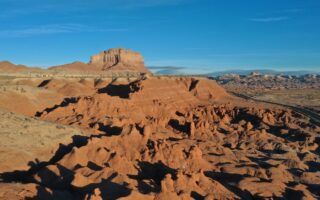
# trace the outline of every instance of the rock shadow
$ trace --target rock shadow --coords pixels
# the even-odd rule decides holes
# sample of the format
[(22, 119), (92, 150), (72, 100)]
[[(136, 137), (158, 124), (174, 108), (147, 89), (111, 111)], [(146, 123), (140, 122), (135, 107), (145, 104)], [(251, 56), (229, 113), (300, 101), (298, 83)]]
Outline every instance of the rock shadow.
[(100, 189), (101, 193), (101, 198), (104, 199), (120, 199), (118, 198), (129, 196), (131, 193), (131, 189), (127, 187), (129, 184), (125, 182), (122, 184), (118, 184), (111, 181), (118, 175), (117, 172), (115, 172), (106, 179), (102, 179), (100, 183), (96, 183), (90, 184), (82, 188), (76, 188), (75, 190), (80, 192), (82, 197), (81, 199), (84, 199), (87, 194), (89, 194), (88, 197), (90, 197), (93, 192), (96, 188)]
[(180, 132), (187, 133), (187, 135), (190, 131), (190, 128), (191, 124), (187, 122), (188, 123), (183, 124), (179, 124), (181, 123), (177, 120), (175, 119), (170, 119), (168, 123), (168, 125), (174, 129), (175, 130)]
[(104, 123), (100, 123), (98, 124), (99, 126), (98, 130), (103, 132), (107, 135), (105, 136), (117, 136), (121, 134), (123, 129), (122, 127), (107, 125), (102, 124)]
[(189, 87), (189, 92), (195, 89), (199, 81), (199, 80), (192, 79), (191, 83)]
[(284, 195), (283, 195), (285, 199), (304, 199), (305, 196), (303, 192), (301, 191), (294, 190), (290, 188), (286, 188), (285, 191)]
[(72, 141), (69, 145), (59, 144), (59, 147), (49, 161), (44, 161), (40, 162), (37, 158), (35, 161), (31, 161), (27, 164), (31, 167), (27, 170), (18, 170), (11, 172), (5, 172), (0, 174), (0, 182), (8, 183), (13, 182), (32, 183), (36, 183), (36, 181), (31, 177), (40, 170), (50, 165), (54, 164), (60, 160), (67, 154), (71, 152), (74, 147), (78, 147), (78, 148), (87, 144), (89, 137), (76, 135), (72, 137)]
[(25, 200), (63, 200), (67, 199), (71, 200), (76, 199), (69, 191), (61, 190), (63, 191), (51, 191), (49, 192), (46, 188), (41, 186), (37, 186), (36, 188), (37, 192), (36, 196), (32, 197), (26, 197)]
[(98, 89), (98, 93), (100, 94), (104, 93), (109, 95), (110, 96), (115, 96), (123, 99), (127, 99), (129, 98), (131, 93), (134, 93), (140, 90), (140, 84), (139, 86), (140, 81), (136, 81), (128, 84), (121, 84), (117, 85), (112, 83), (103, 88)]
[(273, 126), (269, 125), (269, 129), (268, 132), (273, 135), (287, 140), (291, 142), (298, 142), (307, 141), (307, 138), (311, 136), (309, 135), (303, 131), (295, 129), (289, 129), (287, 134), (281, 134), (281, 129), (288, 129), (286, 126), (282, 125), (277, 126), (275, 125)]
[(220, 183), (226, 188), (230, 191), (234, 193), (242, 199), (253, 199), (251, 193), (247, 191), (244, 191), (237, 187), (235, 185), (245, 178), (245, 177), (249, 177), (246, 175), (234, 174), (230, 173), (220, 172), (206, 171), (205, 174), (208, 177)]
[(58, 108), (63, 107), (65, 107), (69, 105), (69, 104), (73, 104), (78, 102), (79, 98), (73, 97), (69, 98), (65, 98), (59, 105), (56, 105), (50, 108), (47, 108), (40, 112), (36, 112), (35, 117), (41, 117), (43, 114), (52, 112), (53, 111)]
[(164, 178), (166, 174), (171, 174), (175, 180), (177, 171), (167, 166), (160, 161), (156, 163), (151, 163), (143, 161), (138, 162), (138, 175), (128, 175), (129, 178), (134, 179), (138, 181), (138, 189), (141, 193), (146, 194), (153, 192), (157, 193), (160, 192), (161, 188), (161, 182)]
[[(118, 184), (111, 181), (118, 174), (113, 174), (111, 177), (96, 184), (91, 184), (82, 188), (77, 188), (71, 185), (74, 178), (74, 172), (57, 163), (63, 158), (63, 157), (72, 151), (75, 147), (79, 148), (86, 145), (89, 139), (96, 137), (99, 138), (105, 135), (94, 135), (89, 137), (83, 136), (73, 136), (71, 144), (65, 145), (61, 144), (51, 159), (48, 161), (39, 162), (37, 159), (29, 162), (30, 169), (18, 171), (6, 172), (0, 174), (0, 183), (20, 183), (24, 184), (31, 183), (37, 184), (37, 195), (34, 197), (26, 199), (84, 199), (85, 195), (91, 195), (94, 188), (100, 188), (102, 197), (104, 199), (116, 199), (122, 197), (128, 196), (131, 192), (126, 183), (122, 184)], [(94, 163), (89, 162), (88, 167), (93, 170), (98, 171), (102, 168)], [(54, 166), (58, 172), (51, 171), (51, 166)], [(38, 175), (36, 179), (34, 175)], [(50, 193), (48, 189), (52, 190)]]
[(252, 124), (255, 128), (260, 124), (262, 120), (258, 117), (249, 113), (247, 109), (240, 109), (236, 116), (232, 119), (231, 123), (233, 124), (237, 124), (242, 120), (244, 120), (252, 123)]
[(51, 82), (51, 79), (47, 79), (49, 80), (45, 80), (40, 83), (37, 87), (44, 87)]

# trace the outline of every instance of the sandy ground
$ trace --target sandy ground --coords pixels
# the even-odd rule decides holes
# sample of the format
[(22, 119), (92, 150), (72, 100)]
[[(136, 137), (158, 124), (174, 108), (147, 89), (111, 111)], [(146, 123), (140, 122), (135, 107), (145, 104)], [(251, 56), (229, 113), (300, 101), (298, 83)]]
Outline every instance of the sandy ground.
[(10, 112), (0, 110), (0, 150), (1, 154), (0, 161), (0, 173), (8, 171), (19, 170), (27, 170), (31, 166), (38, 163), (48, 161), (53, 157), (60, 146), (67, 145), (72, 142), (72, 137), (76, 135), (82, 136), (86, 135), (83, 131), (75, 127), (65, 126), (49, 122), (41, 121), (37, 119), (24, 116)]

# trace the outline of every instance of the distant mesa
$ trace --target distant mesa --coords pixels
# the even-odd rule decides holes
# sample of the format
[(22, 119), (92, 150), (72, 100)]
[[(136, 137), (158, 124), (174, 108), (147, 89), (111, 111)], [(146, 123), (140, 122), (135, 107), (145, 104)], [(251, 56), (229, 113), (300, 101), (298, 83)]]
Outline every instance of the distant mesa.
[(58, 66), (53, 67), (49, 68), (50, 70), (81, 71), (128, 71), (145, 73), (149, 73), (149, 70), (145, 67), (143, 58), (141, 54), (128, 49), (118, 48), (114, 48), (100, 53), (92, 56), (90, 61), (88, 64), (80, 62), (76, 62), (69, 64)]
[(127, 49), (118, 48), (116, 49), (111, 49), (107, 51), (104, 51), (98, 54), (91, 57), (90, 65), (97, 65), (102, 67), (102, 70), (123, 70), (138, 71), (145, 72), (149, 71), (145, 68), (144, 64), (144, 60), (141, 54)]

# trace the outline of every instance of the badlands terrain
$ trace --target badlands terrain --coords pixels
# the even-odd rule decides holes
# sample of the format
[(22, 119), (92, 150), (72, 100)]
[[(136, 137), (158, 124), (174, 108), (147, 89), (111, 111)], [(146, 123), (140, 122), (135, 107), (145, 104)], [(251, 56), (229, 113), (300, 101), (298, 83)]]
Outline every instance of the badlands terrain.
[[(148, 199), (152, 200), (183, 199), (316, 199), (320, 199), (320, 126), (309, 115), (286, 106), (245, 98), (238, 95), (241, 89), (248, 91), (258, 91), (235, 81), (223, 82), (201, 77), (154, 77), (144, 65), (142, 56), (138, 53), (123, 49), (111, 49), (91, 57), (90, 63), (77, 62), (47, 69), (30, 68), (5, 62), (0, 62), (0, 199), (81, 199), (90, 200), (113, 199)], [(318, 90), (319, 81), (317, 76), (312, 87), (306, 89)], [(264, 83), (259, 89), (271, 91)], [(284, 85), (283, 92), (291, 89)], [(248, 93), (242, 93), (247, 97)]]
[(262, 101), (294, 106), (303, 109), (320, 114), (320, 74), (308, 74), (296, 76), (282, 75), (271, 75), (265, 74), (253, 73), (247, 76), (242, 76), (235, 74), (229, 74), (213, 78), (220, 84), (228, 91), (235, 94), (242, 95)]

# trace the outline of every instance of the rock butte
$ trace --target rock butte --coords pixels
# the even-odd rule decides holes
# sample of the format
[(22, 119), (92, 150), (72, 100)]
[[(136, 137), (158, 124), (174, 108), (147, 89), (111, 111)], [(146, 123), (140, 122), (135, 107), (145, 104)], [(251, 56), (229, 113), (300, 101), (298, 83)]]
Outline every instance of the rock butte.
[(127, 49), (117, 48), (119, 49), (111, 49), (107, 51), (104, 51), (99, 54), (92, 56), (91, 59), (90, 64), (93, 65), (97, 65), (102, 67), (102, 70), (126, 70), (133, 71), (148, 72), (144, 65), (144, 60), (141, 54)]
[[(242, 100), (229, 94), (213, 80), (202, 78), (176, 78), (144, 76), (139, 78), (95, 79), (49, 79), (33, 82), (29, 80), (10, 80), (14, 83), (27, 86), (26, 92), (0, 90), (0, 100), (11, 94), (11, 103), (21, 97), (19, 108), (28, 107), (36, 98), (45, 97), (52, 100), (51, 106), (39, 100), (38, 105), (31, 108), (27, 114), (38, 116), (34, 119), (9, 117), (14, 114), (4, 114), (2, 118), (8, 120), (0, 124), (4, 131), (0, 135), (4, 152), (11, 152), (0, 165), (0, 170), (6, 170), (0, 177), (0, 199), (83, 199), (87, 200), (114, 199), (186, 200), (191, 199), (319, 199), (320, 172), (319, 141), (320, 128), (303, 115), (282, 107)], [(113, 50), (94, 56), (88, 66), (99, 66), (105, 69), (121, 68), (130, 63), (142, 63), (131, 58), (134, 54), (126, 52), (124, 58), (120, 50)], [(40, 156), (38, 151), (43, 139), (45, 147), (51, 147), (47, 141), (60, 142), (66, 140), (66, 135), (57, 138), (56, 132), (60, 135), (69, 129), (62, 128), (72, 125), (88, 134), (77, 134), (69, 144), (60, 145), (56, 152), (46, 154), (52, 156)], [(25, 160), (19, 163), (15, 156), (20, 152), (28, 152), (35, 157), (28, 171)], [(7, 126), (12, 118), (26, 130), (13, 137), (7, 132), (15, 125)], [(5, 142), (19, 139), (20, 134), (27, 141), (41, 140), (39, 145), (23, 145), (19, 142)], [(29, 120), (32, 127), (37, 126), (37, 135), (32, 134), (26, 125)], [(17, 107), (11, 107), (1, 103), (0, 107), (19, 112)], [(36, 126), (36, 120), (49, 120), (41, 125)], [(29, 95), (40, 91), (44, 94), (37, 97)], [(53, 124), (58, 123), (59, 127), (53, 128), (49, 122)], [(49, 158), (47, 162), (39, 162), (38, 157), (42, 160)], [(45, 134), (38, 133), (42, 126)], [(14, 148), (18, 143), (19, 151)], [(48, 135), (47, 127), (51, 127)], [(78, 130), (73, 127), (70, 131)], [(5, 100), (10, 103), (10, 99)]]
[(100, 53), (96, 55), (91, 56), (91, 60), (88, 64), (80, 62), (75, 62), (70, 64), (59, 66), (52, 67), (48, 69), (55, 70), (59, 70), (90, 71), (123, 71), (134, 72), (149, 73), (149, 70), (145, 67), (143, 58), (141, 54), (128, 49), (118, 48), (114, 48)]

